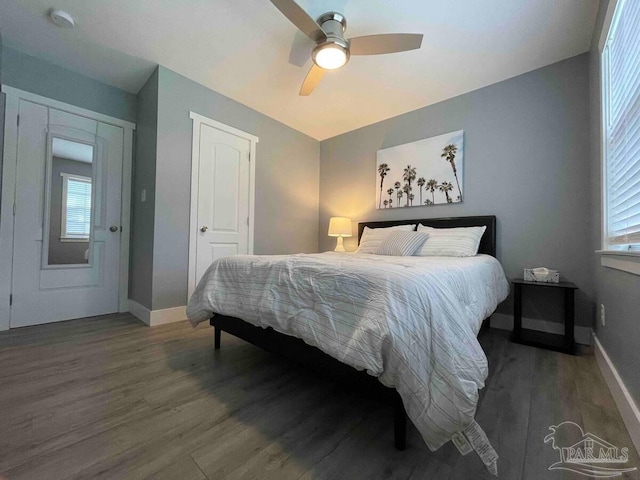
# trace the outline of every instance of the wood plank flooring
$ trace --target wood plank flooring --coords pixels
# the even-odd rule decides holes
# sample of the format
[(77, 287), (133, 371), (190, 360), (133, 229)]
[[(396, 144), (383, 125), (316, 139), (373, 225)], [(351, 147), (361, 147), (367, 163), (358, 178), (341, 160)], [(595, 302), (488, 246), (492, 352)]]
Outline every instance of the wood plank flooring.
[[(393, 417), (390, 408), (358, 393), (347, 392), (326, 379), (316, 378), (295, 366), (231, 336), (223, 334), (221, 351), (213, 351), (213, 329), (205, 323), (194, 329), (186, 322), (148, 328), (126, 313), (0, 332), (0, 480), (146, 479), (171, 480), (256, 479), (277, 480), (300, 479), (432, 479), (471, 480), (492, 478), (474, 453), (462, 458), (451, 444), (430, 453), (413, 426), (409, 427), (407, 451), (398, 453), (393, 447)], [(627, 466), (640, 466), (640, 461), (590, 350), (576, 357), (509, 343), (507, 332), (489, 329), (479, 336), (489, 359), (490, 374), (476, 415), (499, 455), (499, 478), (510, 480), (586, 479), (590, 477), (547, 468), (558, 459), (558, 453), (543, 441), (549, 426), (570, 420), (619, 447), (629, 447), (630, 459)], [(618, 478), (640, 479), (637, 471)]]

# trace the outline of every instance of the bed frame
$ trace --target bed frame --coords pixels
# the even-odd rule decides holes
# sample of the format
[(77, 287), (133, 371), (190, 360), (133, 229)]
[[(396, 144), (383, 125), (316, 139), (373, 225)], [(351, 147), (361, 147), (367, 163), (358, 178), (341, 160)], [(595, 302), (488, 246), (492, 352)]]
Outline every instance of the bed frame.
[[(240, 319), (217, 314), (209, 320), (214, 329), (214, 349), (220, 349), (221, 331), (228, 333), (304, 367), (319, 376), (329, 378), (338, 382), (347, 388), (363, 391), (392, 405), (394, 414), (394, 442), (396, 450), (406, 449), (406, 435), (407, 417), (401, 398), (397, 391), (380, 383), (377, 378), (338, 361), (315, 347), (306, 344), (303, 340), (277, 332), (271, 328), (257, 327)], [(496, 257), (496, 216), (473, 216), (429, 219), (380, 221), (359, 223), (358, 236), (359, 242), (365, 226), (376, 228), (418, 223), (436, 228), (483, 226), (487, 227), (480, 244), (479, 252)], [(490, 317), (484, 321), (484, 326), (488, 326)]]

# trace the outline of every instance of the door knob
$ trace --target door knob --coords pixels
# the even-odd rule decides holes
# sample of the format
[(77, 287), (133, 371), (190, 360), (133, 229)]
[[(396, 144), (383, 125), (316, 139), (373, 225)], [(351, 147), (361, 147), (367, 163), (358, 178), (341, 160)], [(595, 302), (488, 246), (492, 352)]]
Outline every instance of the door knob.
[(114, 233), (118, 231), (119, 230), (118, 226), (112, 226), (109, 228), (110, 232), (114, 232)]
[(208, 228), (207, 226), (202, 226), (200, 229), (200, 231), (204, 233), (205, 232), (209, 229)]

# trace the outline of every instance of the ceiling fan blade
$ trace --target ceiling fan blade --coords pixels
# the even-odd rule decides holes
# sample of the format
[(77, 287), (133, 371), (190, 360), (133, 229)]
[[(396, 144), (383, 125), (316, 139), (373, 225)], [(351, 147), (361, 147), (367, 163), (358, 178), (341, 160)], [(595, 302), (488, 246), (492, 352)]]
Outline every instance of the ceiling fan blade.
[(301, 87), (299, 94), (301, 96), (306, 96), (310, 95), (317, 86), (326, 73), (326, 70), (319, 67), (315, 64), (313, 64), (304, 81)]
[(318, 24), (293, 0), (270, 0), (280, 11), (287, 18), (299, 29), (305, 34), (313, 40), (316, 41), (326, 38), (326, 34)]
[(373, 35), (357, 37), (349, 39), (350, 45), (350, 55), (373, 55), (393, 53), (412, 50), (420, 48), (424, 34), (379, 34)]
[(309, 62), (310, 53), (315, 45), (313, 41), (308, 38), (305, 34), (298, 30), (293, 39), (289, 55), (289, 64), (302, 67)]

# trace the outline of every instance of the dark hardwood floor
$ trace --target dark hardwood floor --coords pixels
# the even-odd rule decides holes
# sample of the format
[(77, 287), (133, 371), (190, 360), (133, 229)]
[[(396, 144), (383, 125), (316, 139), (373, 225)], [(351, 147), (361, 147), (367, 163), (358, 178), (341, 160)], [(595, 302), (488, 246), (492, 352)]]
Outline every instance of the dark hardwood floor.
[[(213, 329), (205, 323), (193, 330), (187, 322), (147, 328), (127, 313), (20, 329), (0, 333), (0, 478), (9, 480), (128, 479), (204, 480), (223, 479), (450, 479), (471, 480), (491, 478), (475, 454), (462, 457), (450, 443), (435, 453), (429, 451), (412, 425), (409, 429), (407, 451), (399, 452), (393, 448), (393, 417), (390, 408), (360, 394), (347, 392), (329, 381), (309, 376), (306, 371), (223, 333), (221, 351), (212, 350)], [(640, 466), (640, 462), (610, 394), (589, 349), (576, 357), (509, 343), (508, 332), (489, 329), (479, 335), (490, 362), (490, 375), (476, 415), (500, 456), (498, 478), (510, 480), (584, 479), (588, 477), (565, 471), (547, 469), (558, 460), (558, 453), (543, 441), (549, 426), (570, 420), (619, 447), (629, 447), (630, 459), (627, 466)], [(639, 478), (637, 471), (618, 478)]]

